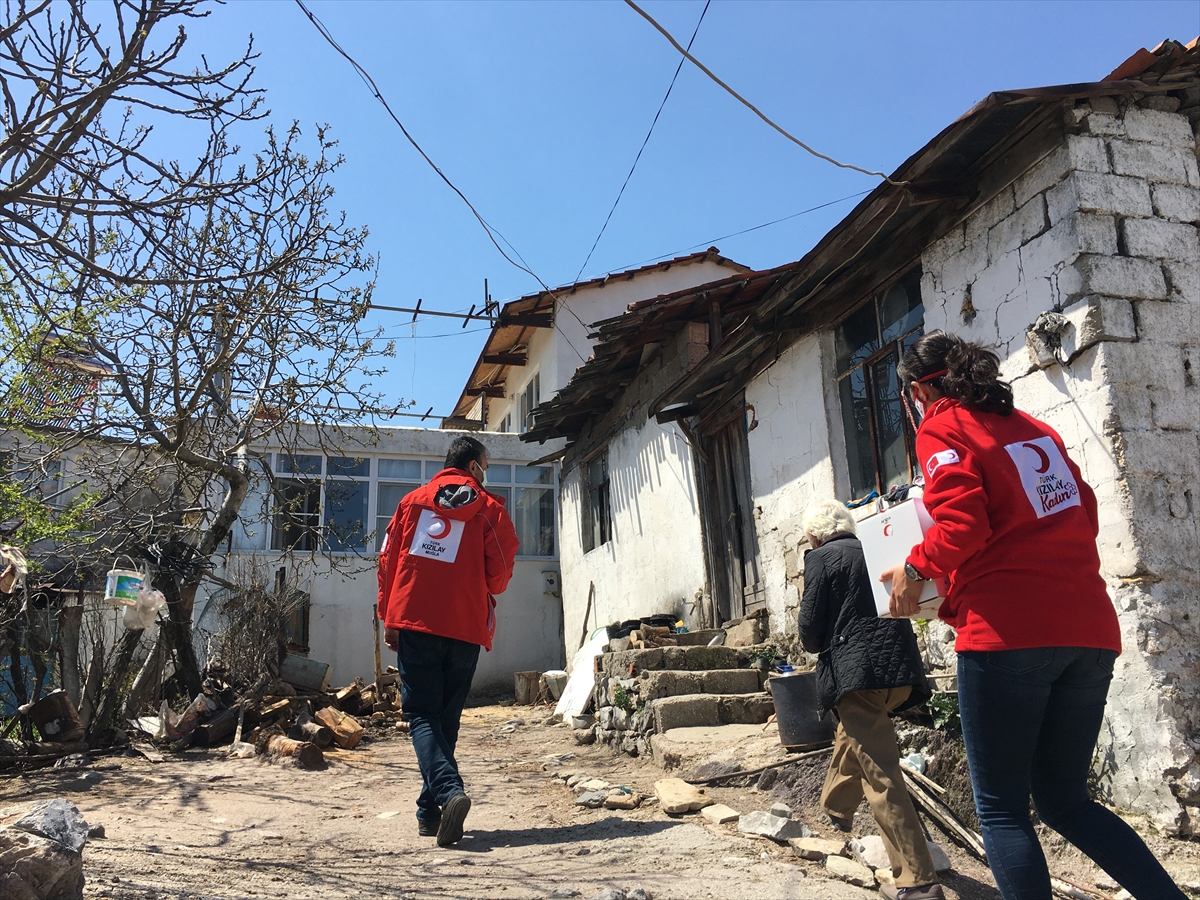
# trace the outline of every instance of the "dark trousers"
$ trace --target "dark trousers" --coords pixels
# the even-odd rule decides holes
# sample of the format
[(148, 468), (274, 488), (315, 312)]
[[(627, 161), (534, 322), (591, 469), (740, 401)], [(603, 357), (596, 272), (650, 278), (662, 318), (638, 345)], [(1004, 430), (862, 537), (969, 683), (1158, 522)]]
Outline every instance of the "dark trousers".
[(1005, 900), (1051, 900), (1051, 885), (1046, 861), (1028, 814), (1031, 794), (1039, 818), (1086, 854), (1138, 900), (1184, 900), (1184, 895), (1131, 827), (1089, 795), (1086, 782), (1092, 762), (1116, 655), (1115, 651), (1073, 647), (1048, 647), (990, 652), (962, 652), (957, 656), (960, 714), (982, 835), (992, 873)]
[(423, 779), (423, 787), (417, 801), (417, 817), (420, 822), (435, 823), (440, 820), (442, 807), (450, 798), (465, 789), (454, 755), (463, 710), (477, 664), (480, 647), (475, 644), (415, 631), (400, 630), (398, 640), (398, 667), (400, 672), (402, 709), (408, 718), (410, 736)]

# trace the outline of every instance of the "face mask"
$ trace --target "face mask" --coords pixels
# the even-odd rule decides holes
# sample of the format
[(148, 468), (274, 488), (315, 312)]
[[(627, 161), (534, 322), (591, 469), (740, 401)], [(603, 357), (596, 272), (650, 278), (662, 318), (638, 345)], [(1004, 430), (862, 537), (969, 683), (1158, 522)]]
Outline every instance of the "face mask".
[(475, 465), (475, 470), (477, 474), (477, 479), (482, 487), (487, 485), (487, 470), (480, 467), (477, 462)]

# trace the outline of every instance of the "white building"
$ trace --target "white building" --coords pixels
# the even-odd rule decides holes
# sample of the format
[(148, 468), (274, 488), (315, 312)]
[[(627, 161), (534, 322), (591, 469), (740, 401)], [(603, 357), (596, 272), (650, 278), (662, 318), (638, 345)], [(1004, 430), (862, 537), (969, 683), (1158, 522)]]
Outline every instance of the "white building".
[(1100, 499), (1102, 566), (1122, 624), (1125, 650), (1118, 663), (1101, 750), (1101, 775), (1116, 804), (1150, 814), (1168, 829), (1200, 832), (1200, 515), (1193, 497), (1200, 475), (1200, 391), (1194, 369), (1200, 330), (1200, 179), (1195, 128), (1200, 119), (1199, 50), (1167, 42), (1152, 53), (1142, 50), (1102, 82), (992, 94), (926, 144), (798, 262), (661, 297), (600, 325), (594, 360), (537, 413), (528, 440), (566, 439), (561, 468), (563, 606), (568, 645), (589, 624), (665, 611), (707, 625), (766, 606), (776, 630), (794, 630), (802, 583), (799, 513), (814, 498), (855, 499), (913, 479), (913, 432), (900, 404), (894, 367), (909, 340), (939, 327), (995, 347), (1020, 407), (1057, 428)]
[[(333, 447), (311, 440), (309, 450), (262, 451), (274, 475), (274, 490), (269, 489), (265, 478), (257, 478), (231, 537), (229, 552), (220, 559), (216, 575), (236, 582), (252, 563), (272, 577), (281, 568), (287, 583), (307, 594), (307, 602), (293, 618), (289, 636), (293, 651), (332, 664), (331, 683), (342, 686), (356, 677), (373, 680), (378, 551), (386, 526), (402, 497), (441, 470), (450, 444), (461, 432), (412, 428), (379, 428), (377, 433), (347, 428)], [(497, 628), (492, 652), (481, 655), (474, 684), (476, 690), (512, 690), (514, 671), (559, 669), (563, 663), (559, 577), (554, 516), (557, 488), (554, 464), (529, 466), (538, 449), (519, 442), (515, 435), (478, 434), (489, 453), (488, 490), (504, 497), (517, 529), (520, 545), (510, 586), (497, 600)], [(196, 601), (197, 618), (202, 629), (212, 621), (214, 591)], [(383, 665), (396, 664), (391, 652), (382, 647)]]

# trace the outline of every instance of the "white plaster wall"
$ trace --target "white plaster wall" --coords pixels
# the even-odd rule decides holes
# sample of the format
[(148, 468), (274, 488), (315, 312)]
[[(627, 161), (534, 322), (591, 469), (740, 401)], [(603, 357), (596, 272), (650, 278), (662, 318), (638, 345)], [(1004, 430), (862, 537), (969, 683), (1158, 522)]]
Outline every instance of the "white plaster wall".
[(699, 514), (690, 447), (676, 425), (665, 425), (640, 417), (634, 414), (630, 426), (611, 441), (608, 450), (613, 532), (612, 539), (587, 553), (582, 553), (583, 466), (575, 466), (562, 479), (560, 528), (563, 581), (563, 612), (567, 656), (571, 656), (581, 643), (590, 583), (595, 585), (595, 595), (586, 624), (587, 633), (615, 621), (671, 612), (690, 623), (697, 592), (703, 591), (705, 576)]
[[(356, 677), (374, 680), (374, 661), (372, 609), (377, 596), (377, 558), (373, 553), (359, 558), (348, 554), (301, 556), (267, 552), (255, 556), (269, 572), (281, 565), (289, 566), (289, 576), (310, 594), (309, 657), (333, 664), (332, 684), (344, 685)], [(475, 691), (497, 689), (512, 690), (514, 671), (560, 669), (563, 664), (557, 559), (517, 558), (509, 588), (497, 598), (497, 628), (492, 652), (481, 654), (474, 683)], [(416, 428), (386, 428), (373, 435), (357, 431), (341, 435), (339, 449), (349, 452), (442, 459), (459, 432)], [(487, 446), (491, 462), (521, 465), (545, 452), (536, 445), (524, 444), (513, 434), (478, 433), (474, 435)], [(197, 616), (203, 613), (208, 591), (197, 596)], [(234, 557), (221, 560), (220, 575), (238, 562)], [(381, 647), (384, 666), (396, 663), (387, 649)], [(552, 593), (548, 593), (543, 572), (553, 573)]]
[(833, 370), (832, 360), (823, 347), (824, 336), (810, 335), (789, 347), (778, 360), (746, 386), (746, 401), (757, 424), (748, 433), (751, 482), (763, 577), (773, 631), (795, 632), (800, 599), (798, 545), (804, 538), (799, 522), (806, 505), (818, 499), (836, 499), (834, 468), (831, 457), (829, 401), (837, 402), (828, 394), (824, 372)]

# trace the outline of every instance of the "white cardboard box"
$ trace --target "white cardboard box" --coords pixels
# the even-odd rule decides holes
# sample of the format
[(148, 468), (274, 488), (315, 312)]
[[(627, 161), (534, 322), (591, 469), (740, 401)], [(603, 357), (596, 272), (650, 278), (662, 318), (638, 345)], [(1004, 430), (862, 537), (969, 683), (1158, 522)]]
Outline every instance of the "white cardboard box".
[[(864, 553), (879, 616), (891, 618), (889, 610), (891, 581), (879, 582), (880, 575), (904, 563), (914, 546), (920, 543), (924, 534), (933, 523), (920, 498), (912, 498), (858, 522), (858, 534)], [(920, 610), (913, 618), (935, 619), (943, 598), (939, 582), (931, 581), (926, 583), (919, 600)]]

